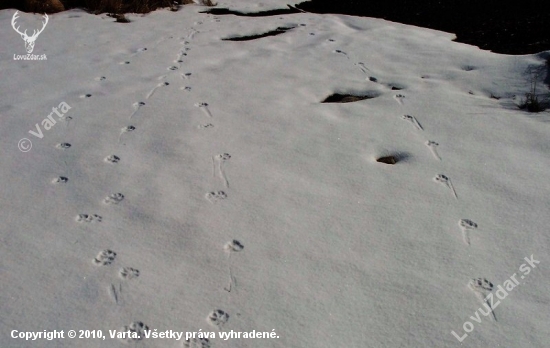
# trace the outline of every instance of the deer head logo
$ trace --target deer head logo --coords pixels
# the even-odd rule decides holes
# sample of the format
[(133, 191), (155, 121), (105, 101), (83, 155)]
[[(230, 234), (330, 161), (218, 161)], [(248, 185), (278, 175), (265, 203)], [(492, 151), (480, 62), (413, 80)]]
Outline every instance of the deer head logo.
[(40, 33), (44, 30), (47, 24), (49, 19), (46, 13), (43, 17), (45, 19), (42, 29), (38, 30), (34, 30), (32, 35), (30, 36), (27, 35), (27, 29), (23, 32), (19, 31), (19, 26), (16, 27), (16, 21), (19, 17), (18, 15), (18, 11), (16, 11), (16, 12), (13, 16), (11, 24), (15, 31), (20, 34), (23, 39), (25, 42), (25, 47), (28, 53), (32, 53), (34, 48), (35, 42)]

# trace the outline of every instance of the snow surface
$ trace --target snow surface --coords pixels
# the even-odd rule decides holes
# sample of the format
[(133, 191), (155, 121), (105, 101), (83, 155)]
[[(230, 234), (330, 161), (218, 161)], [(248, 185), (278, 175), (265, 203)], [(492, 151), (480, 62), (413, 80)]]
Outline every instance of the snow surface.
[[(298, 14), (258, 18), (199, 14), (205, 7), (189, 5), (174, 13), (163, 9), (146, 15), (130, 15), (131, 24), (117, 24), (111, 17), (74, 10), (53, 15), (36, 42), (34, 54), (47, 54), (47, 61), (13, 61), (13, 54), (25, 54), (23, 40), (9, 27), (14, 10), (0, 10), (0, 118), (1, 163), (0, 230), (0, 347), (123, 347), (126, 343), (117, 339), (73, 339), (26, 341), (11, 338), (11, 330), (28, 331), (83, 329), (120, 330), (137, 320), (158, 331), (277, 331), (278, 339), (209, 340), (211, 347), (546, 347), (550, 338), (549, 204), (550, 132), (547, 112), (531, 117), (514, 106), (529, 88), (524, 69), (542, 63), (537, 56), (504, 56), (452, 41), (451, 34), (374, 19), (334, 15)], [(483, 315), (481, 324), (469, 319), (482, 304), (468, 284), (471, 279), (485, 278), (497, 286), (513, 275), (530, 254), (541, 262), (494, 311), (497, 321)], [(39, 138), (29, 134), (63, 101), (72, 108)], [(347, 104), (319, 103), (330, 94), (365, 92), (377, 97)], [(281, 5), (278, 1), (255, 3), (226, 0), (218, 7), (264, 11)], [(240, 42), (220, 40), (266, 32), (279, 27), (295, 27), (281, 35)], [(167, 339), (145, 339), (135, 343), (136, 347), (185, 347), (184, 342)], [(210, 312), (220, 309), (230, 316), (217, 327), (207, 320)], [(463, 335), (463, 322), (470, 321), (476, 327), (460, 345), (450, 331)], [(461, 219), (473, 220), (479, 227), (468, 230), (469, 246), (458, 223)], [(375, 162), (376, 157), (395, 154), (400, 160), (395, 166)], [(34, 147), (24, 154), (16, 147), (20, 138), (30, 138)], [(120, 270), (126, 266), (140, 271), (138, 277), (122, 277)], [(21, 22), (38, 23), (39, 17), (21, 13)], [(103, 249), (117, 253), (110, 265), (102, 255)], [(226, 244), (236, 239), (244, 248), (227, 249)], [(447, 185), (434, 179), (440, 173), (451, 179)], [(119, 156), (118, 164), (105, 161), (109, 155)], [(79, 214), (88, 214), (89, 222), (76, 220)], [(51, 183), (61, 175), (68, 182)], [(429, 148), (429, 139), (440, 145)]]

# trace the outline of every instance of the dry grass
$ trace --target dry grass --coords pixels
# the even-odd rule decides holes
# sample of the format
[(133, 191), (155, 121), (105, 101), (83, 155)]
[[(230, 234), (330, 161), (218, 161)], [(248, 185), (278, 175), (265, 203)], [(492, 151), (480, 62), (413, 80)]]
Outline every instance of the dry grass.
[[(9, 8), (13, 8), (27, 12), (50, 13), (58, 12), (73, 8), (83, 8), (94, 14), (105, 13), (112, 13), (116, 14), (131, 13), (148, 13), (159, 8), (169, 8), (176, 11), (179, 5), (192, 4), (193, 0), (97, 0), (12, 0), (0, 1), (0, 9)], [(199, 0), (200, 4), (206, 6), (215, 6), (218, 4), (210, 0)]]
[(23, 0), (22, 3), (22, 10), (28, 12), (51, 13), (55, 13), (60, 12), (65, 10), (63, 3), (59, 0)]

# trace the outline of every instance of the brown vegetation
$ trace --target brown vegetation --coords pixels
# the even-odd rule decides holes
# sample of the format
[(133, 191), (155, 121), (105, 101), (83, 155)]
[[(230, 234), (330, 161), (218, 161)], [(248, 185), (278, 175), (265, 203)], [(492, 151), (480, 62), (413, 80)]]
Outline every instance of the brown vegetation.
[[(159, 8), (169, 8), (176, 11), (179, 5), (192, 4), (193, 0), (98, 0), (8, 0), (0, 4), (0, 9), (12, 8), (27, 12), (50, 13), (54, 13), (74, 8), (82, 8), (94, 13), (114, 13), (118, 14), (129, 13), (147, 13), (155, 10)], [(199, 4), (207, 6), (217, 6), (212, 0), (201, 0)]]

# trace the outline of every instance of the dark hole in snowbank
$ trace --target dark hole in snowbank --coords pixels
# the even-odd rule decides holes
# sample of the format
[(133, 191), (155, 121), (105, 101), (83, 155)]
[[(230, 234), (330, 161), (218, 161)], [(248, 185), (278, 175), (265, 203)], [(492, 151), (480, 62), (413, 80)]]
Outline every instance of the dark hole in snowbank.
[(402, 153), (394, 153), (396, 154), (387, 155), (380, 157), (376, 158), (376, 162), (393, 165), (397, 163), (405, 160), (409, 157), (408, 154)]
[(368, 93), (356, 94), (344, 94), (336, 93), (331, 95), (324, 99), (321, 103), (347, 103), (376, 98), (380, 95), (375, 92), (366, 92)]
[(380, 163), (390, 164), (393, 165), (397, 163), (398, 161), (398, 159), (394, 156), (386, 156), (378, 158), (375, 160)]
[(265, 11), (247, 13), (228, 9), (226, 8), (215, 8), (205, 11), (199, 13), (218, 15), (231, 15), (247, 17), (267, 17), (272, 16), (292, 14), (301, 13), (301, 11), (289, 6), (289, 9), (280, 9)]
[(228, 41), (246, 41), (253, 40), (266, 37), (279, 35), (284, 33), (290, 30), (296, 28), (294, 27), (279, 27), (274, 30), (260, 34), (251, 35), (247, 36), (243, 36), (224, 38), (221, 40)]

